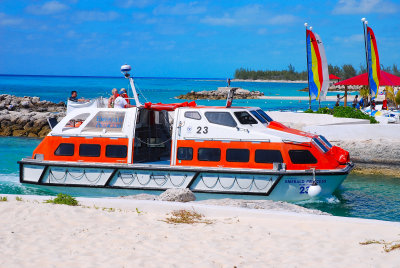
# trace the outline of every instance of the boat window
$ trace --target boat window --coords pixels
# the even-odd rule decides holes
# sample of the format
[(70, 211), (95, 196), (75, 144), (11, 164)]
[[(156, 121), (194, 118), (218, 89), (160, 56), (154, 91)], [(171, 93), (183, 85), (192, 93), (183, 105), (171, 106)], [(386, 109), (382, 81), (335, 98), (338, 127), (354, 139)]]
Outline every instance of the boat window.
[(177, 156), (178, 160), (192, 160), (193, 158), (193, 148), (189, 147), (179, 147), (178, 149)]
[(229, 112), (205, 112), (205, 116), (210, 123), (212, 123), (227, 126), (232, 127), (236, 127), (237, 125), (237, 123)]
[(106, 148), (106, 157), (115, 158), (126, 158), (127, 154), (127, 146), (125, 145), (107, 145)]
[(259, 114), (255, 111), (250, 111), (260, 122), (264, 124), (264, 123), (268, 123), (268, 121), (266, 120)]
[(317, 146), (321, 148), (321, 150), (325, 153), (329, 151), (329, 149), (325, 147), (325, 146), (319, 139), (315, 138), (313, 138), (313, 140), (317, 145)]
[(320, 135), (319, 138), (329, 147), (327, 148), (332, 148), (332, 145), (324, 136)]
[(61, 143), (57, 148), (54, 153), (54, 155), (61, 156), (73, 156), (74, 154), (74, 144), (70, 143)]
[(258, 163), (283, 163), (283, 160), (281, 152), (278, 150), (265, 150), (259, 149), (255, 151), (255, 162)]
[(290, 150), (289, 153), (290, 158), (293, 164), (313, 164), (317, 163), (317, 159), (312, 155), (310, 151), (306, 150)]
[(185, 117), (188, 118), (198, 120), (202, 119), (201, 118), (201, 116), (199, 112), (195, 111), (186, 111), (184, 114)]
[(104, 132), (102, 131), (111, 132), (122, 132), (123, 123), (124, 123), (125, 112), (121, 111), (99, 111), (84, 128), (81, 132)]
[(80, 114), (69, 120), (64, 127), (65, 128), (76, 128), (80, 127), (85, 120), (89, 117), (90, 113), (82, 113), (84, 114)]
[(97, 144), (80, 144), (79, 149), (79, 156), (88, 157), (98, 157), (100, 156), (100, 152), (101, 146)]
[(241, 111), (239, 112), (234, 112), (234, 114), (238, 120), (241, 124), (255, 124), (259, 123), (247, 112), (245, 111)]
[(221, 150), (218, 148), (199, 148), (198, 151), (198, 160), (201, 161), (220, 161)]
[(231, 162), (249, 162), (250, 151), (247, 149), (227, 149), (226, 152), (226, 161)]
[(263, 118), (269, 122), (274, 121), (273, 119), (266, 114), (263, 110), (260, 109), (256, 111), (263, 117)]

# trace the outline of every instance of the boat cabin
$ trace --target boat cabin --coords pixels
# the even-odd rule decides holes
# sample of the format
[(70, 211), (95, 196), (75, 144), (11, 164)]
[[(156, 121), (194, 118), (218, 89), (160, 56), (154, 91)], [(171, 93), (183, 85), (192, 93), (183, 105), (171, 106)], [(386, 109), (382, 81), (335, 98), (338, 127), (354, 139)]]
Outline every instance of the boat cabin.
[(123, 109), (111, 108), (83, 108), (73, 110), (55, 126), (49, 134), (33, 152), (33, 159), (49, 161), (69, 161), (132, 164), (155, 164), (159, 165), (240, 168), (300, 170), (314, 168), (334, 169), (347, 163), (348, 158), (340, 148), (333, 146), (323, 137), (288, 128), (272, 119), (262, 109), (255, 107), (213, 107), (197, 106), (193, 103), (175, 104), (147, 104), (143, 106)]

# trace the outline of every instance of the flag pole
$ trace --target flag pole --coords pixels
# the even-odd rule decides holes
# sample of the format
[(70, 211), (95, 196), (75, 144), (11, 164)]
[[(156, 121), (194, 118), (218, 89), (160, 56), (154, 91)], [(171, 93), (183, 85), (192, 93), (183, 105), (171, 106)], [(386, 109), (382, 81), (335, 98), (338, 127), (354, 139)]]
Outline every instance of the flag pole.
[(367, 23), (366, 18), (362, 18), (361, 20), (363, 25), (364, 38), (365, 54), (366, 58), (367, 72), (367, 78), (368, 84), (367, 86), (370, 99), (372, 98), (370, 83), (369, 78), (370, 77), (369, 72), (369, 63), (368, 59), (369, 55), (368, 51), (367, 38), (366, 26), (368, 22)]
[(307, 40), (307, 31), (308, 23), (304, 23), (304, 24), (306, 31), (306, 49), (307, 65), (307, 76), (308, 86), (309, 102), (309, 108), (311, 111), (311, 100), (310, 89), (309, 72), (309, 62)]

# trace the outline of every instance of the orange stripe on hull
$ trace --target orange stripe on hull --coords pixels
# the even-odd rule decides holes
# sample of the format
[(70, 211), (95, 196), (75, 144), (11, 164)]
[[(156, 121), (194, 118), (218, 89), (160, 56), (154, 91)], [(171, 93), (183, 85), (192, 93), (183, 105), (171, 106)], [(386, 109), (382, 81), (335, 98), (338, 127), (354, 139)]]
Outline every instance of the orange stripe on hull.
[[(51, 161), (72, 161), (91, 162), (114, 163), (126, 163), (127, 158), (111, 158), (105, 156), (106, 145), (124, 145), (128, 146), (128, 138), (118, 138), (114, 139), (98, 137), (89, 138), (81, 137), (69, 137), (51, 136), (47, 136), (38, 146), (33, 153), (33, 157), (37, 154), (43, 154), (44, 160)], [(97, 144), (101, 145), (101, 151), (99, 157), (85, 157), (79, 156), (79, 144)], [(58, 156), (54, 154), (56, 150), (61, 143), (71, 143), (75, 145), (74, 156)]]
[[(324, 154), (319, 149), (314, 146), (308, 146), (286, 143), (266, 143), (231, 141), (232, 142), (211, 141), (177, 140), (177, 147), (193, 147), (193, 160), (180, 160), (176, 159), (176, 166), (193, 166), (214, 167), (239, 168), (273, 169), (273, 164), (265, 163), (255, 163), (255, 152), (257, 149), (272, 150), (277, 150), (281, 151), (283, 160), (286, 165), (286, 170), (306, 170), (311, 168), (322, 169), (335, 169), (341, 166), (330, 152)], [(309, 150), (318, 161), (316, 164), (293, 164), (290, 159), (289, 154), (289, 150)], [(230, 162), (226, 161), (226, 149), (246, 149), (250, 150), (250, 157), (249, 162), (244, 163), (242, 162)], [(198, 148), (219, 148), (221, 151), (221, 161), (198, 161)]]

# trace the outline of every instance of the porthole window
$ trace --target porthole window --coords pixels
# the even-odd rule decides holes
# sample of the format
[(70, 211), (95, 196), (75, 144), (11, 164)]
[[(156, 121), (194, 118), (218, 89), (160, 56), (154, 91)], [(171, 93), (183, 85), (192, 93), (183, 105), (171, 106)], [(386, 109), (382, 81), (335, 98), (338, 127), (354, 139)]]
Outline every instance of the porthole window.
[(221, 150), (218, 148), (199, 148), (198, 151), (198, 160), (201, 161), (220, 161), (221, 154)]
[(205, 116), (210, 123), (226, 126), (231, 127), (236, 127), (237, 125), (237, 123), (229, 112), (205, 112)]
[(177, 156), (178, 160), (192, 160), (193, 158), (193, 148), (189, 147), (179, 147), (178, 149)]
[(290, 158), (293, 164), (313, 164), (317, 163), (317, 159), (313, 156), (311, 152), (307, 150), (290, 150), (289, 153)]
[(61, 143), (57, 148), (54, 153), (54, 155), (59, 156), (73, 156), (74, 154), (74, 144), (70, 143)]
[(195, 111), (186, 111), (184, 114), (185, 117), (190, 119), (201, 120), (201, 116), (199, 112)]
[(88, 157), (99, 157), (100, 155), (101, 146), (98, 144), (80, 144), (79, 149), (79, 156)]
[(247, 112), (245, 111), (241, 111), (239, 112), (234, 112), (234, 114), (238, 120), (241, 124), (255, 124), (259, 123)]
[(247, 149), (227, 149), (226, 152), (226, 161), (231, 162), (249, 162), (250, 151)]
[(106, 148), (106, 157), (115, 158), (126, 158), (127, 154), (127, 146), (125, 145), (107, 145)]
[(258, 163), (283, 163), (283, 160), (281, 152), (278, 150), (262, 150), (260, 149), (255, 151), (255, 162)]

